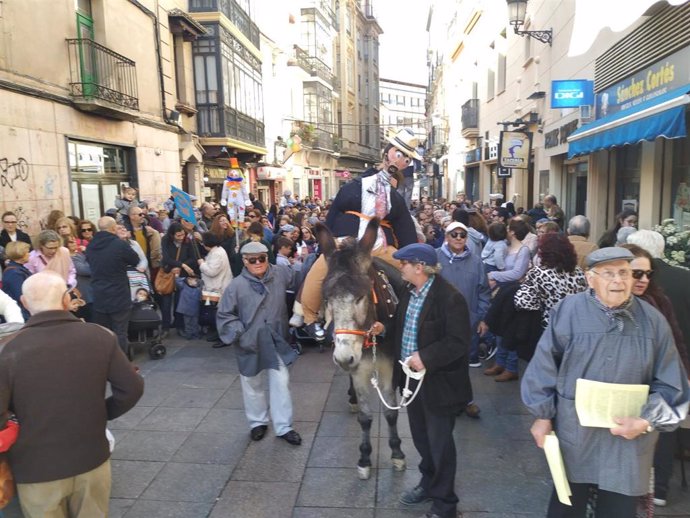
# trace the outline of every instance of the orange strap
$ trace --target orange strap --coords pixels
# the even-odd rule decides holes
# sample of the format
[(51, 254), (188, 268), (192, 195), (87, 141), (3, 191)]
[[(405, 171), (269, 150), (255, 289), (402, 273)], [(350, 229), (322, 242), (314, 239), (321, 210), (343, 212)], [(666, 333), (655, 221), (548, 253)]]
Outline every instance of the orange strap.
[[(386, 219), (381, 219), (379, 224), (383, 227), (390, 229), (393, 236), (394, 244), (395, 248), (399, 248), (398, 241), (393, 228), (389, 221), (385, 220)], [(345, 214), (353, 215), (366, 220), (370, 221), (375, 216), (369, 216), (359, 212), (355, 211), (345, 211)]]

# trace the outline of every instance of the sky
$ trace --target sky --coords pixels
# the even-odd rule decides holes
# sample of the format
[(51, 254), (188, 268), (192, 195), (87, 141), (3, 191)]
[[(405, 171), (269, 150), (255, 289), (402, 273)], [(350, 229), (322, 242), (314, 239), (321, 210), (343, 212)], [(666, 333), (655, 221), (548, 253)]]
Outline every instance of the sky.
[(426, 64), (428, 36), (426, 28), (430, 0), (373, 0), (374, 14), (383, 31), (380, 38), (379, 61), (379, 78), (397, 80), (426, 85), (428, 73)]

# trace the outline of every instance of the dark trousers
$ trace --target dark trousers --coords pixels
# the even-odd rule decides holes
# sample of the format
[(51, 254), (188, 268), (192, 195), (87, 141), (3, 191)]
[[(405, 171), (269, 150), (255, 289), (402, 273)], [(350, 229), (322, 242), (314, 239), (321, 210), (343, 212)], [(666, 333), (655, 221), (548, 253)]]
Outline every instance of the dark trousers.
[(127, 354), (128, 344), (128, 328), (131, 312), (131, 308), (130, 308), (116, 312), (104, 313), (93, 310), (93, 322), (109, 329), (117, 336), (120, 347), (126, 355)]
[[(596, 505), (595, 516), (602, 518), (635, 518), (637, 503), (640, 497), (630, 496), (598, 489)], [(552, 494), (547, 513), (547, 518), (584, 518), (589, 497), (589, 490), (592, 484), (570, 483), (572, 493), (571, 500), (572, 506), (567, 506), (559, 502), (555, 489)]]
[(178, 331), (184, 329), (184, 320), (183, 316), (175, 311), (174, 310), (177, 306), (179, 299), (179, 292), (177, 290), (171, 294), (161, 296), (161, 301), (160, 305), (162, 320), (162, 328), (166, 330), (171, 328), (173, 324)]
[(679, 430), (672, 432), (660, 432), (656, 446), (654, 460), (654, 470), (655, 496), (658, 498), (666, 499), (673, 469), (674, 455), (677, 443), (677, 436)]
[(456, 450), (452, 433), (455, 425), (455, 417), (435, 414), (422, 404), (423, 386), (417, 397), (407, 408), (410, 427), (414, 444), (421, 457), (419, 468), (422, 475), (420, 484), (433, 501), (431, 512), (435, 513), (444, 518), (455, 518), (457, 514), (457, 507), (458, 499), (455, 493)]

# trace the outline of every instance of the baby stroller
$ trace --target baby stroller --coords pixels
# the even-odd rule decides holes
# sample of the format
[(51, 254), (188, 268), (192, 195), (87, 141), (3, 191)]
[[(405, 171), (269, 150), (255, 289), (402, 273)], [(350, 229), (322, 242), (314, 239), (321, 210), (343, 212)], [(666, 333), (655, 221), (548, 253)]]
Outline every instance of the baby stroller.
[[(128, 330), (128, 345), (127, 356), (131, 361), (134, 355), (133, 345), (148, 346), (150, 359), (162, 359), (166, 354), (166, 348), (162, 345), (160, 337), (162, 333), (162, 321), (158, 306), (153, 300), (150, 283), (147, 274), (135, 271), (128, 271), (128, 276), (133, 303)], [(145, 292), (144, 301), (137, 295)]]
[(127, 355), (130, 360), (133, 358), (133, 347), (137, 345), (142, 346), (148, 346), (149, 355), (152, 360), (161, 359), (165, 356), (167, 351), (160, 338), (162, 331), (162, 321), (158, 307), (153, 300), (147, 300), (134, 302), (130, 318), (128, 332), (129, 341)]

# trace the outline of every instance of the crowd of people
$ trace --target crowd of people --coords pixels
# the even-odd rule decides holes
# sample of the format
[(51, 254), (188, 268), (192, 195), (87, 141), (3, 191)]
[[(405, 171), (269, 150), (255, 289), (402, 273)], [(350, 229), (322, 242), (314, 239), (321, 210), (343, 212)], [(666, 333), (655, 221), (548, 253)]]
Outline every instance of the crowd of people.
[[(407, 506), (432, 501), (427, 517), (451, 517), (457, 513), (453, 429), (457, 414), (478, 418), (481, 410), (474, 400), (468, 369), (481, 368), (498, 383), (520, 380), (520, 359), (528, 363), (521, 385), (523, 401), (536, 419), (531, 431), (539, 447), (553, 429), (559, 434), (570, 481), (574, 485), (573, 509), (560, 504), (554, 493), (548, 516), (584, 516), (584, 509), (596, 501), (602, 516), (628, 516), (648, 487), (651, 467), (655, 468), (655, 503), (665, 505), (674, 446), (673, 432), (688, 413), (688, 349), (690, 333), (690, 272), (663, 263), (663, 237), (649, 230), (636, 230), (636, 213), (622, 212), (596, 245), (590, 238), (590, 222), (583, 214), (567, 220), (552, 194), (529, 210), (506, 203), (472, 201), (462, 192), (453, 200), (434, 200), (424, 196), (409, 205), (397, 189), (403, 182), (402, 172), (418, 157), (413, 134), (401, 129), (383, 150), (382, 162), (342, 188), (329, 203), (310, 197), (299, 200), (288, 190), (268, 209), (254, 196), (239, 222), (213, 201), (200, 203), (193, 221), (180, 215), (171, 198), (159, 206), (137, 200), (137, 190), (126, 188), (97, 223), (52, 211), (35, 237), (24, 234), (13, 211), (2, 214), (2, 291), (0, 307), (7, 321), (37, 322), (32, 279), (44, 275), (55, 296), (51, 308), (71, 313), (69, 322), (94, 322), (111, 330), (123, 354), (128, 352), (128, 320), (133, 304), (155, 301), (161, 313), (161, 341), (173, 332), (185, 339), (205, 339), (215, 347), (235, 346), (251, 440), (262, 440), (271, 422), (276, 436), (297, 447), (302, 441), (293, 427), (288, 367), (298, 358), (291, 327), (303, 327), (317, 342), (327, 339), (320, 289), (329, 267), (316, 240), (315, 229), (321, 221), (336, 238), (361, 238), (373, 217), (381, 221), (372, 254), (399, 269), (410, 290), (401, 294), (392, 330), (376, 322), (370, 333), (390, 332), (395, 338), (399, 359), (426, 375), (418, 397), (407, 409), (413, 441), (421, 456), (421, 481), (399, 498)], [(581, 427), (574, 412), (576, 379), (650, 385), (650, 396), (639, 417), (622, 416), (611, 431)], [(118, 415), (135, 403), (139, 387), (122, 371), (120, 355), (114, 378), (129, 386), (127, 400), (107, 416)], [(606, 456), (593, 453), (592, 444), (610, 453), (625, 474), (605, 469)]]

